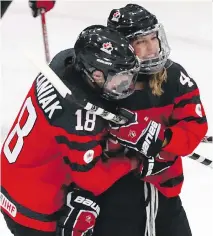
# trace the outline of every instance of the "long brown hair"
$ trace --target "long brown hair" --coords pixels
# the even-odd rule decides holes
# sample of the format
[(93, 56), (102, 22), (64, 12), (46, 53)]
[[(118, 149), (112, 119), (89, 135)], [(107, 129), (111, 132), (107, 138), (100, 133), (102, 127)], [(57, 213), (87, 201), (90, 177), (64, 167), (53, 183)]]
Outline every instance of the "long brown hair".
[(161, 96), (163, 93), (164, 92), (162, 88), (162, 83), (167, 81), (167, 70), (164, 68), (162, 71), (152, 75), (150, 80), (149, 81), (149, 86), (152, 90), (152, 94), (157, 96)]

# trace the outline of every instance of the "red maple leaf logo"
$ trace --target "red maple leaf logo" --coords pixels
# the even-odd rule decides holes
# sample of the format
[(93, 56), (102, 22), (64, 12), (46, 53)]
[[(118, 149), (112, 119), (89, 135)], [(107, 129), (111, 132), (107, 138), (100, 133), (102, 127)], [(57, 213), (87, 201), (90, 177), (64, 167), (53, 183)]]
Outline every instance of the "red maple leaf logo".
[(104, 46), (102, 47), (107, 49), (112, 47), (112, 44), (110, 43), (105, 43), (102, 45)]

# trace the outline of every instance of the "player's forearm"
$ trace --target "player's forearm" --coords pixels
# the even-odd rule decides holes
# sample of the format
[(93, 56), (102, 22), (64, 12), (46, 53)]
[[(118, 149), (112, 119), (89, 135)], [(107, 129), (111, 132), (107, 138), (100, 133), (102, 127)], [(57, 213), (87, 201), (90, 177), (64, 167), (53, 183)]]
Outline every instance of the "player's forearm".
[(169, 152), (182, 156), (187, 155), (193, 152), (196, 147), (198, 146), (202, 139), (205, 135), (207, 131), (208, 127), (206, 122), (202, 124), (196, 124), (194, 121), (189, 128), (189, 125), (187, 130), (187, 126), (183, 120), (182, 122), (180, 122), (176, 125), (170, 128), (172, 133), (170, 141), (163, 148), (163, 150)]
[(120, 157), (122, 158), (113, 158), (109, 159), (106, 163), (104, 163), (100, 160), (96, 165), (94, 168), (89, 171), (84, 173), (80, 172), (73, 172), (72, 175), (73, 181), (80, 187), (84, 189), (92, 192), (93, 194), (98, 195), (102, 193), (108, 189), (110, 187), (119, 179), (123, 176), (130, 172), (131, 170), (136, 168), (137, 163), (132, 163), (135, 161), (132, 161), (125, 157)]

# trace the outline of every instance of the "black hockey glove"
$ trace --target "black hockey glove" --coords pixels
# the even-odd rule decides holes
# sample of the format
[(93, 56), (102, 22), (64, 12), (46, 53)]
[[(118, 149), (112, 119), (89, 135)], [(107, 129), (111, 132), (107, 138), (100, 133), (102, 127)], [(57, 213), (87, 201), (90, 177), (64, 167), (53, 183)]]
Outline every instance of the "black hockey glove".
[[(120, 126), (116, 126), (115, 124), (111, 124), (110, 134), (116, 138), (119, 142), (120, 144), (124, 146), (135, 150), (143, 154), (148, 157), (151, 156), (155, 157), (160, 151), (161, 151), (164, 139), (164, 131), (165, 131), (161, 124), (152, 120), (147, 116), (142, 115), (137, 113), (138, 112), (133, 113), (127, 110), (125, 111), (127, 111), (133, 114), (134, 114), (133, 119), (127, 124)], [(126, 110), (122, 108), (123, 112)]]
[(128, 154), (126, 155), (130, 155), (129, 153), (132, 153), (132, 155), (137, 157), (140, 161), (138, 168), (138, 169), (135, 170), (136, 175), (140, 178), (143, 178), (149, 176), (157, 175), (162, 173), (167, 170), (167, 169), (173, 165), (176, 159), (173, 161), (168, 161), (161, 158), (159, 154), (155, 157), (156, 158), (150, 156), (148, 157), (144, 156), (144, 155), (138, 152), (135, 155), (131, 149)]
[(96, 199), (94, 195), (88, 191), (75, 189), (73, 191), (68, 193), (67, 196), (67, 202), (65, 206), (63, 207), (62, 212), (60, 219), (57, 223), (56, 236), (91, 236), (93, 232), (93, 230), (95, 223), (100, 211), (99, 205), (96, 203)]

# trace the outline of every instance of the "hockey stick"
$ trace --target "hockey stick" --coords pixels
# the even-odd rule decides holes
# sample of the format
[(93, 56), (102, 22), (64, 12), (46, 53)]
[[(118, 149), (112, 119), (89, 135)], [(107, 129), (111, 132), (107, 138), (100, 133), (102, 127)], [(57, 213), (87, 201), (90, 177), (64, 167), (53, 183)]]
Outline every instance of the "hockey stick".
[(1, 5), (0, 3), (1, 7), (1, 11), (0, 9), (1, 16), (1, 20), (2, 19), (4, 15), (8, 9), (8, 8), (12, 2), (13, 1), (1, 1)]
[(211, 168), (213, 168), (213, 161), (198, 154), (194, 153), (188, 156), (188, 157), (194, 160), (195, 160), (200, 163)]
[(201, 142), (206, 143), (213, 143), (213, 137), (211, 136), (205, 136), (202, 140)]
[(37, 60), (33, 57), (31, 57), (27, 52), (26, 55), (35, 66), (36, 67), (40, 70), (53, 85), (62, 97), (67, 100), (71, 103), (79, 106), (79, 107), (92, 112), (106, 120), (113, 122), (120, 125), (127, 123), (128, 121), (132, 116), (127, 118), (123, 116), (119, 116), (114, 114), (99, 107), (89, 102), (85, 99), (78, 100), (73, 95), (71, 91), (62, 81), (47, 64), (43, 63), (41, 60)]
[[(71, 103), (73, 104), (74, 103), (83, 109), (91, 111), (97, 115), (102, 117), (104, 119), (121, 125), (127, 123), (130, 118), (131, 120), (131, 117), (129, 117), (119, 116), (105, 110), (104, 109), (92, 104), (92, 103), (86, 101), (86, 99), (80, 101), (73, 97), (71, 90), (62, 82), (62, 81), (53, 71), (51, 68), (40, 60), (37, 60), (27, 54), (30, 60), (42, 73), (53, 85), (62, 97), (67, 100)], [(198, 154), (194, 153), (188, 156), (188, 157), (199, 162), (200, 163), (209, 167), (212, 168), (212, 161), (207, 158), (203, 157)]]
[(48, 40), (47, 28), (46, 24), (45, 9), (41, 9), (41, 21), (42, 29), (43, 41), (44, 45), (45, 53), (46, 62), (49, 63), (50, 61), (49, 45)]

